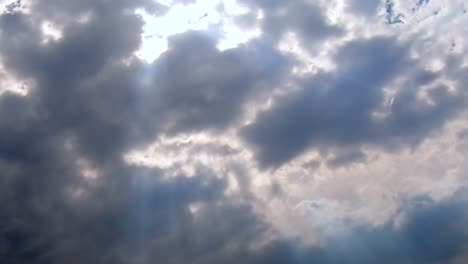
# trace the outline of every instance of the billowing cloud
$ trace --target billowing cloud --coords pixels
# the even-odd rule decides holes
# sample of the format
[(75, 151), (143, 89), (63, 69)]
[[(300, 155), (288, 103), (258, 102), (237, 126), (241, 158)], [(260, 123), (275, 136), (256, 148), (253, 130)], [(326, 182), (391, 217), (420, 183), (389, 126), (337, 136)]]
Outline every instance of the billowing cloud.
[(151, 82), (157, 90), (156, 95), (160, 100), (157, 107), (159, 111), (168, 115), (169, 130), (183, 131), (194, 129), (208, 129), (212, 127), (225, 127), (235, 121), (236, 117), (242, 113), (242, 109), (248, 99), (272, 90), (276, 84), (285, 77), (291, 64), (290, 60), (273, 49), (266, 43), (253, 41), (236, 49), (221, 52), (216, 49), (216, 38), (194, 32), (189, 32), (182, 35), (171, 38), (169, 42), (169, 51), (162, 56), (153, 66), (154, 70)]
[[(463, 90), (451, 93), (448, 87), (437, 85), (428, 91), (426, 100), (419, 99), (417, 95), (422, 85), (430, 85), (442, 73), (428, 71), (409, 58), (407, 48), (386, 38), (375, 38), (368, 40), (351, 42), (337, 52), (334, 58), (338, 68), (331, 73), (315, 74), (310, 78), (299, 81), (303, 90), (279, 100), (272, 108), (260, 114), (255, 122), (247, 127), (244, 132), (246, 139), (259, 147), (259, 161), (266, 166), (287, 161), (311, 146), (342, 146), (366, 144), (391, 144), (392, 148), (403, 140), (405, 144), (417, 143), (430, 133), (432, 128), (440, 128), (444, 121), (464, 103), (465, 94)], [(408, 87), (396, 93), (389, 99), (384, 96), (384, 88), (396, 78), (406, 78), (409, 82), (401, 84)], [(379, 108), (387, 108), (379, 116)], [(421, 67), (420, 71), (415, 67)]]
[[(0, 28), (0, 208), (0, 263), (8, 263), (228, 263), (465, 263), (468, 255), (467, 212), (467, 92), (466, 19), (466, 5), (461, 1), (438, 3), (434, 1), (291, 1), (224, 0), (208, 6), (199, 1), (112, 1), (25, 0), (1, 1)], [(151, 37), (168, 42), (156, 48), (149, 59)], [(182, 16), (187, 9), (202, 12)], [(178, 24), (172, 31), (169, 20)]]

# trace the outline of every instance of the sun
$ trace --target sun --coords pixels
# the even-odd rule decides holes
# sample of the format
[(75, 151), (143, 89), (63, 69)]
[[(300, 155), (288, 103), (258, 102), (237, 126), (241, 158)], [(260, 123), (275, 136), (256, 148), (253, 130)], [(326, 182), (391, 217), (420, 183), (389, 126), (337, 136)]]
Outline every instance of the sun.
[(137, 10), (136, 13), (142, 17), (145, 23), (142, 36), (142, 44), (136, 55), (141, 59), (149, 63), (153, 62), (163, 53), (168, 49), (168, 38), (172, 35), (179, 34), (189, 30), (208, 30), (211, 25), (216, 25), (222, 29), (222, 35), (217, 44), (218, 50), (224, 50), (237, 47), (239, 44), (244, 43), (260, 35), (260, 29), (251, 30), (247, 32), (236, 26), (233, 20), (234, 17), (249, 12), (249, 9), (240, 5), (234, 0), (221, 0), (207, 1), (199, 0), (187, 4), (173, 3), (173, 1), (157, 1), (169, 7), (169, 11), (163, 16), (154, 16), (149, 14), (143, 10)]

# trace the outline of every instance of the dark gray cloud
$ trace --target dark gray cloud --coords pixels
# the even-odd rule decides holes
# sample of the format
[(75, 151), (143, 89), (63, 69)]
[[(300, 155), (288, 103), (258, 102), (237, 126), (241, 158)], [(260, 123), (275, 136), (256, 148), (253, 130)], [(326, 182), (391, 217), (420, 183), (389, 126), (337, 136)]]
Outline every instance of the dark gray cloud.
[[(146, 65), (130, 57), (140, 44), (142, 20), (128, 11), (144, 2), (124, 1), (111, 5), (98, 1), (76, 3), (67, 1), (32, 2), (32, 16), (18, 11), (0, 15), (1, 58), (9, 73), (19, 78), (34, 79), (35, 85), (24, 98), (8, 92), (0, 96), (0, 133), (1, 197), (2, 211), (0, 225), (2, 263), (148, 263), (159, 260), (169, 263), (185, 263), (189, 262), (214, 263), (227, 259), (230, 255), (248, 251), (248, 247), (267, 227), (253, 212), (250, 205), (241, 200), (231, 201), (224, 196), (226, 182), (204, 168), (192, 178), (182, 175), (170, 180), (162, 180), (166, 172), (130, 167), (120, 157), (126, 149), (150, 142), (158, 133), (227, 126), (240, 113), (248, 95), (255, 90), (265, 90), (287, 72), (288, 61), (277, 52), (260, 42), (222, 53), (215, 49), (216, 42), (202, 34), (191, 32), (172, 38), (170, 42), (171, 49), (155, 65)], [(96, 13), (83, 23), (69, 18), (64, 25), (62, 39), (41, 45), (40, 21), (45, 17), (59, 21), (64, 15), (76, 17), (89, 11)], [(100, 176), (91, 181), (83, 177), (79, 159), (87, 160)], [(195, 215), (189, 210), (192, 203), (202, 204)]]
[(282, 55), (271, 47), (268, 42), (254, 41), (235, 49), (219, 52), (216, 48), (216, 40), (213, 36), (201, 34), (196, 32), (188, 32), (179, 36), (175, 36), (169, 40), (170, 50), (166, 53), (155, 63), (153, 81), (157, 90), (156, 95), (160, 100), (157, 112), (163, 112), (169, 120), (169, 125), (167, 129), (174, 131), (185, 131), (193, 129), (222, 128), (233, 122), (239, 114), (247, 101), (263, 93), (271, 91), (273, 87), (289, 73), (292, 64), (292, 60)]
[[(324, 40), (342, 35), (345, 32), (339, 26), (331, 24), (326, 16), (320, 6), (309, 1), (291, 1), (287, 2), (274, 0), (270, 1), (260, 0), (256, 1), (242, 0), (240, 1), (253, 9), (251, 11), (253, 15), (259, 10), (263, 11), (264, 17), (259, 23), (265, 38), (277, 42), (287, 33), (294, 33), (303, 47), (308, 50), (316, 47)], [(241, 24), (252, 25), (252, 16), (244, 15), (237, 20)]]
[[(347, 146), (359, 146), (363, 144), (380, 145), (392, 148), (402, 143), (417, 144), (434, 129), (438, 128), (465, 103), (463, 90), (460, 95), (449, 93), (448, 88), (440, 86), (430, 91), (428, 95), (433, 104), (416, 98), (420, 86), (431, 82), (440, 73), (423, 70), (413, 71), (418, 62), (409, 59), (407, 47), (385, 38), (373, 38), (375, 39), (352, 41), (338, 51), (334, 59), (338, 67), (336, 71), (315, 75), (298, 83), (303, 88), (298, 92), (279, 100), (271, 109), (259, 114), (255, 122), (244, 128), (242, 136), (255, 147), (260, 165), (267, 167), (281, 165), (310, 147)], [(382, 89), (398, 76), (408, 74), (414, 76), (394, 98), (385, 117), (377, 119), (371, 115), (386, 101)]]
[(288, 73), (291, 60), (284, 57), (265, 43), (253, 42), (234, 50), (219, 52), (216, 48), (216, 36), (202, 33), (190, 32), (171, 38), (169, 43), (171, 50), (153, 65), (144, 65), (134, 59), (129, 66), (122, 63), (139, 47), (142, 22), (137, 16), (109, 11), (108, 15), (96, 15), (86, 23), (71, 23), (65, 27), (63, 39), (45, 46), (40, 44), (40, 29), (29, 16), (18, 13), (2, 15), (4, 42), (2, 47), (4, 63), (20, 77), (36, 79), (37, 89), (32, 91), (31, 96), (49, 117), (50, 124), (58, 131), (66, 131), (79, 141), (78, 145), (97, 159), (118, 155), (127, 147), (151, 139), (160, 131), (189, 131), (194, 129), (225, 127), (241, 113), (247, 97), (266, 90)]
[(97, 1), (87, 0), (75, 2), (64, 0), (32, 0), (25, 3), (33, 9), (37, 11), (37, 15), (44, 16), (52, 20), (57, 19), (61, 22), (72, 22), (74, 18), (78, 17), (85, 14), (97, 15), (112, 14), (120, 12), (130, 12), (136, 8), (143, 8), (153, 14), (159, 15), (163, 14), (167, 11), (167, 7), (155, 1), (147, 0), (129, 1), (131, 0), (122, 0), (112, 1), (112, 4), (106, 1)]
[[(64, 168), (69, 175), (60, 174), (55, 169), (32, 168), (48, 175), (37, 180), (30, 179), (33, 174), (30, 170), (23, 173), (11, 173), (12, 182), (1, 182), (14, 189), (2, 193), (2, 218), (0, 226), (5, 252), (1, 256), (2, 260), (14, 263), (61, 263), (65, 261), (72, 263), (87, 261), (91, 263), (150, 263), (155, 259), (163, 260), (169, 263), (182, 263), (199, 259), (217, 257), (226, 257), (223, 252), (228, 245), (234, 250), (246, 251), (245, 245), (254, 239), (264, 228), (248, 206), (230, 202), (223, 198), (224, 183), (205, 173), (193, 178), (181, 176), (168, 182), (159, 179), (159, 172), (151, 170), (124, 168), (104, 174), (96, 186), (82, 186), (86, 191), (84, 196), (75, 200), (70, 198), (65, 191), (68, 187), (80, 187), (79, 183), (71, 183), (73, 168), (69, 167)], [(189, 205), (196, 202), (203, 204), (195, 216), (190, 212)], [(238, 226), (245, 226), (241, 231)]]
[[(466, 230), (466, 199), (460, 195), (445, 203), (409, 201), (410, 206), (402, 209), (409, 217), (400, 230), (388, 225), (375, 229), (357, 226), (347, 236), (323, 241), (323, 246), (309, 246), (282, 238), (256, 206), (256, 189), (251, 189), (248, 168), (223, 168), (223, 173), (197, 162), (193, 174), (187, 175), (176, 168), (151, 168), (128, 164), (121, 156), (130, 149), (145, 147), (159, 136), (170, 137), (181, 133), (211, 132), (219, 136), (240, 123), (245, 110), (290, 80), (301, 87), (297, 93), (287, 94), (241, 132), (251, 148), (257, 150), (257, 159), (262, 166), (279, 166), (309, 148), (337, 149), (334, 158), (326, 162), (330, 169), (366, 159), (360, 147), (369, 144), (386, 147), (416, 144), (438, 129), (461, 107), (465, 97), (461, 92), (451, 93), (442, 85), (433, 89), (427, 95), (431, 102), (421, 101), (417, 96), (419, 86), (432, 83), (437, 77), (447, 73), (420, 70), (418, 62), (408, 57), (408, 47), (388, 38), (375, 38), (350, 42), (336, 52), (337, 70), (298, 79), (289, 75), (296, 61), (275, 49), (276, 42), (288, 31), (296, 32), (305, 48), (324, 40), (339, 36), (343, 30), (329, 23), (320, 7), (303, 2), (257, 1), (243, 2), (265, 12), (262, 37), (226, 51), (216, 49), (219, 31), (183, 32), (169, 38), (169, 50), (152, 64), (143, 63), (132, 54), (140, 47), (143, 20), (132, 11), (141, 7), (158, 16), (168, 9), (149, 0), (90, 1), (42, 0), (26, 2), (30, 14), (17, 7), (0, 15), (0, 59), (6, 75), (33, 82), (25, 97), (8, 91), (0, 94), (0, 247), (0, 262), (9, 264), (90, 263), (307, 263), (443, 263), (463, 253), (468, 235), (459, 230)], [(379, 109), (384, 101), (382, 88), (399, 76), (410, 76), (403, 89), (395, 95), (388, 114), (382, 119), (373, 119), (371, 113)], [(44, 42), (40, 27), (46, 21), (57, 24), (63, 33), (60, 39)], [(221, 146), (207, 144), (212, 153), (228, 159), (241, 151)], [(455, 62), (450, 77), (466, 84), (466, 71)], [(229, 173), (241, 179), (239, 193), (229, 193)], [(288, 189), (275, 182), (270, 190), (271, 197), (280, 199)], [(189, 155), (194, 157), (207, 148), (200, 145), (190, 150)], [(312, 170), (320, 168), (321, 160), (304, 165)], [(96, 171), (96, 178), (86, 176), (86, 169)]]
[[(52, 134), (66, 134), (77, 139), (80, 148), (99, 159), (119, 154), (120, 150), (127, 144), (132, 133), (144, 134), (136, 122), (128, 124), (127, 120), (135, 120), (138, 116), (138, 105), (135, 87), (139, 62), (127, 67), (120, 62), (127, 58), (138, 46), (142, 23), (136, 16), (120, 15), (116, 12), (104, 18), (96, 17), (84, 24), (78, 23), (68, 25), (64, 30), (65, 34), (61, 40), (47, 45), (41, 45), (40, 29), (29, 16), (19, 13), (1, 16), (3, 38), (2, 55), (4, 64), (17, 76), (34, 79), (37, 84), (26, 99), (34, 110), (43, 113), (44, 118), (42, 122), (49, 128)], [(28, 37), (28, 41), (21, 40)]]

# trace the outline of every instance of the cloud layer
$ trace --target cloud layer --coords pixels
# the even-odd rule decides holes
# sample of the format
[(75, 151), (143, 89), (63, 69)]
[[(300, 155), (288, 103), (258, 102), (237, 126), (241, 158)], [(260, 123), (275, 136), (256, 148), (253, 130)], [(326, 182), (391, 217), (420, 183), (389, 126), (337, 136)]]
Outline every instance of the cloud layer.
[[(3, 9), (0, 19), (0, 208), (0, 262), (5, 263), (252, 263), (465, 263), (468, 258), (467, 169), (467, 95), (468, 75), (466, 45), (466, 5), (461, 1), (297, 1), (292, 2), (255, 0), (223, 1), (216, 10), (221, 18), (206, 29), (166, 36), (168, 49), (150, 64), (136, 54), (145, 42), (144, 21), (139, 12), (161, 17), (177, 5), (198, 5), (200, 1), (105, 1), (27, 0), (15, 2), (0, 1)], [(219, 42), (228, 40), (232, 27), (242, 30), (257, 30), (262, 33), (228, 49), (219, 49)], [(235, 3), (243, 12), (229, 12)]]

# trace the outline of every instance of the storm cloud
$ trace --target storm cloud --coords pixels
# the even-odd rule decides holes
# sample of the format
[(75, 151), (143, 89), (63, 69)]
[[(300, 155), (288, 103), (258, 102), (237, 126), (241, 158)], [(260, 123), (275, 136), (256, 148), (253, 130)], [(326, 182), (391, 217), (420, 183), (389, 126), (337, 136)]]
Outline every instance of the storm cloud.
[[(414, 144), (420, 141), (434, 129), (438, 128), (464, 104), (466, 91), (462, 90), (451, 94), (446, 86), (436, 86), (428, 92), (429, 102), (417, 99), (417, 94), (420, 86), (429, 84), (436, 79), (440, 72), (430, 72), (423, 69), (414, 71), (417, 63), (408, 58), (407, 47), (399, 45), (388, 39), (376, 38), (349, 43), (335, 54), (334, 59), (338, 65), (336, 70), (331, 73), (317, 74), (299, 81), (303, 89), (296, 94), (289, 95), (275, 104), (272, 108), (260, 114), (254, 123), (245, 128), (245, 138), (259, 147), (258, 155), (260, 162), (266, 165), (285, 162), (311, 146), (340, 146), (368, 144), (390, 145), (401, 144)], [(384, 99), (384, 87), (397, 77), (401, 78), (408, 74), (410, 82), (404, 84), (407, 88), (397, 93), (390, 99)], [(388, 109), (382, 118), (372, 116), (386, 103)]]
[[(32, 263), (297, 263), (442, 263), (459, 264), (468, 260), (466, 147), (467, 53), (462, 0), (441, 7), (432, 1), (392, 2), (392, 12), (405, 14), (405, 23), (388, 23), (385, 1), (351, 1), (347, 6), (338, 1), (221, 1), (208, 11), (201, 1), (111, 1), (25, 0), (15, 2), (1, 1), (0, 32), (0, 262), (9, 264)], [(137, 53), (151, 37), (166, 41), (165, 49), (153, 62)], [(142, 12), (157, 19), (173, 19), (171, 23), (151, 25)], [(187, 14), (179, 10), (198, 7), (201, 13)], [(147, 35), (148, 25), (159, 34)], [(186, 30), (168, 30), (185, 25)], [(228, 48), (222, 48), (222, 42), (231, 42)], [(259, 31), (247, 38), (249, 30)]]

